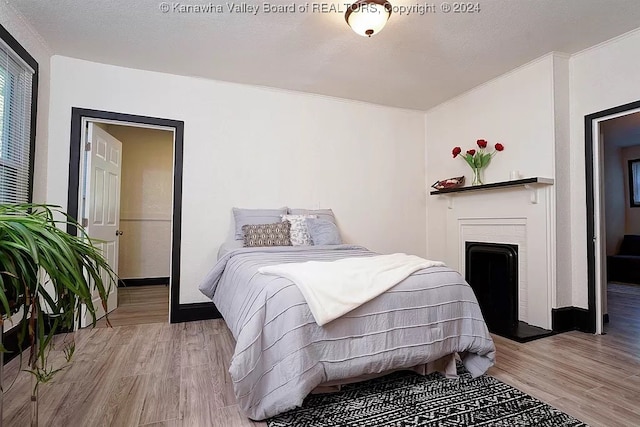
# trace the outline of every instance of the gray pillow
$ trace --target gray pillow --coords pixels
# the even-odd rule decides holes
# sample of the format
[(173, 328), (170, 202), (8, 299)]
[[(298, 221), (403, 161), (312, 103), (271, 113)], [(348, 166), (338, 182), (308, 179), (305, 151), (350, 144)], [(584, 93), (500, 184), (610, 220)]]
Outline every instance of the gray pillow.
[(247, 224), (242, 227), (242, 229), (244, 236), (244, 247), (284, 246), (291, 246), (290, 235), (290, 224), (287, 220), (282, 222), (269, 224)]
[(281, 222), (281, 215), (287, 214), (287, 208), (285, 207), (278, 209), (243, 209), (234, 207), (233, 212), (235, 223), (235, 240), (243, 240), (242, 226), (249, 224), (268, 224)]
[(337, 227), (332, 221), (319, 218), (307, 218), (306, 220), (308, 232), (311, 238), (313, 245), (337, 245), (342, 244), (341, 236)]
[(289, 209), (289, 214), (296, 215), (314, 215), (318, 217), (316, 218), (327, 220), (335, 224), (336, 224), (335, 216), (332, 209), (317, 209), (313, 210), (309, 209)]

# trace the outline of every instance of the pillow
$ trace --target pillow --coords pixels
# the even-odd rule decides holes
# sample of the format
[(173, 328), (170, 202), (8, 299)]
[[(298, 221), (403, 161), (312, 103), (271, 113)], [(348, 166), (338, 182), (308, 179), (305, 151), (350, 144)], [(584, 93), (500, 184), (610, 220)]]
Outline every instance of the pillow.
[(306, 224), (306, 218), (316, 218), (316, 215), (282, 215), (282, 221), (287, 221), (291, 223), (290, 230), (290, 234), (291, 244), (294, 246), (308, 246), (312, 244), (310, 235), (309, 235)]
[(337, 245), (342, 244), (341, 236), (337, 227), (334, 223), (326, 219), (314, 218), (307, 218), (306, 221), (307, 228), (313, 245)]
[(303, 209), (289, 209), (287, 214), (298, 215), (314, 215), (318, 218), (328, 220), (333, 223), (336, 224), (335, 216), (332, 209), (317, 209), (313, 210)]
[(278, 209), (243, 209), (234, 207), (233, 212), (235, 223), (235, 240), (243, 240), (242, 226), (249, 224), (268, 224), (281, 222), (281, 215), (286, 214), (288, 209), (285, 207)]
[(291, 246), (290, 235), (290, 224), (287, 220), (282, 222), (266, 224), (247, 224), (241, 227), (244, 235), (244, 247), (282, 246)]
[(217, 258), (218, 260), (222, 258), (225, 254), (233, 250), (238, 249), (244, 247), (243, 240), (231, 240), (224, 243), (220, 246), (217, 254)]

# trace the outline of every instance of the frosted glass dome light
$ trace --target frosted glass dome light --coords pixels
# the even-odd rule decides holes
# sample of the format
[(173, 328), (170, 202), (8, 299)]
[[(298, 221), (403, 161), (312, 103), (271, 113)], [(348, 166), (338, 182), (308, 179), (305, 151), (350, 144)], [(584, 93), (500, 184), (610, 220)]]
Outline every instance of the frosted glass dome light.
[(390, 17), (392, 8), (391, 4), (385, 0), (359, 0), (349, 6), (345, 14), (345, 19), (354, 32), (362, 36), (368, 37), (381, 31)]

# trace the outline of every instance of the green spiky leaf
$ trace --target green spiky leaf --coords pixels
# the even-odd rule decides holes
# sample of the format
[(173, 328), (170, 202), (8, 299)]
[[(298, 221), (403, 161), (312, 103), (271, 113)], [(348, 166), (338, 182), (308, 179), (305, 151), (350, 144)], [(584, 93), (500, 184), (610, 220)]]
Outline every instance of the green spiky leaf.
[[(74, 321), (79, 319), (81, 307), (84, 303), (93, 325), (96, 321), (96, 308), (92, 302), (92, 289), (96, 290), (104, 307), (112, 286), (117, 286), (117, 277), (101, 253), (94, 245), (80, 224), (56, 206), (32, 204), (17, 204), (13, 205), (0, 205), (0, 314), (7, 317), (23, 308), (22, 318), (18, 335), (22, 338), (27, 338), (30, 344), (29, 371), (35, 376), (37, 383), (49, 381), (58, 370), (47, 365), (48, 352), (53, 343), (53, 336), (62, 328), (73, 329)], [(63, 231), (70, 225), (78, 230), (78, 235), (71, 235)], [(70, 360), (74, 352), (65, 349), (65, 356)], [(51, 317), (52, 321), (45, 325), (45, 316)]]

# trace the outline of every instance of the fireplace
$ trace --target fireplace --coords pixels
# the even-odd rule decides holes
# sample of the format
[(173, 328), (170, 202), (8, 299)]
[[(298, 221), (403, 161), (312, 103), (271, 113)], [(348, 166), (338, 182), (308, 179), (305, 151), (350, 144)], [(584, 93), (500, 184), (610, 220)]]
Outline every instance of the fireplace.
[(518, 269), (518, 245), (511, 244), (480, 242), (465, 242), (465, 278), (473, 289), (488, 327), (491, 332), (520, 342), (524, 342), (552, 334), (551, 331), (536, 327), (519, 320), (519, 299), (518, 290), (519, 286)]

